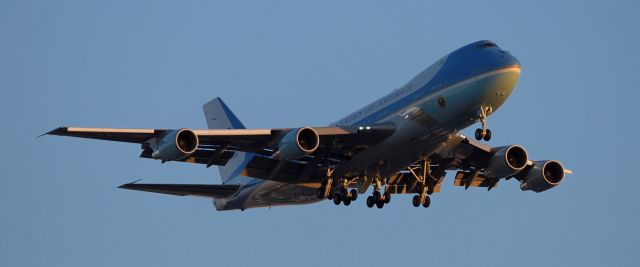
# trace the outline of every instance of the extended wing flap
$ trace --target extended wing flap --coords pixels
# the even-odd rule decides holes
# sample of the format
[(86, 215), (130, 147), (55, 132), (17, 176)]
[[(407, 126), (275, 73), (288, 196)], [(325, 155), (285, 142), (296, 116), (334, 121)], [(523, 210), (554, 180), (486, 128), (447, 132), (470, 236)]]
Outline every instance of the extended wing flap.
[(480, 173), (476, 172), (458, 172), (454, 180), (454, 186), (464, 186), (465, 188), (472, 187), (477, 187), (496, 188), (499, 182), (499, 178), (488, 178)]
[[(319, 170), (315, 168), (307, 162), (301, 161), (283, 161), (270, 157), (259, 155), (257, 155), (252, 158), (243, 171), (242, 175), (262, 179), (292, 184), (309, 183), (320, 182), (323, 176)], [(304, 177), (306, 172), (309, 177)], [(307, 168), (313, 168), (308, 171)]]
[[(219, 152), (217, 149), (197, 149), (194, 153), (185, 158), (173, 161), (190, 163), (194, 163), (203, 164), (209, 166), (213, 165), (222, 166), (226, 165), (229, 160), (235, 153), (235, 152), (227, 150), (223, 150)], [(151, 150), (144, 150), (140, 155), (141, 158), (153, 159)]]
[(233, 195), (239, 189), (240, 185), (214, 185), (192, 184), (145, 184), (130, 183), (120, 186), (119, 188), (125, 189), (158, 193), (182, 196), (195, 196), (215, 198), (225, 198)]
[[(392, 194), (419, 194), (421, 190), (420, 184), (411, 173), (405, 172), (401, 172), (389, 177), (387, 181), (387, 185), (385, 190), (390, 192)], [(444, 175), (435, 181), (433, 193), (439, 193), (441, 190), (442, 184), (444, 180)]]

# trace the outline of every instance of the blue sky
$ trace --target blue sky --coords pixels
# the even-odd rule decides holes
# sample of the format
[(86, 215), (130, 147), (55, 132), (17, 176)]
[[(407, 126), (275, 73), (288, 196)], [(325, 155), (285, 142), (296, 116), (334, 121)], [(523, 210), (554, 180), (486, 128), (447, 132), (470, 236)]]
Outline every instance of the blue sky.
[[(444, 265), (451, 266), (635, 266), (640, 249), (640, 182), (635, 172), (638, 145), (637, 64), (640, 60), (637, 1), (490, 1), (394, 1), (52, 1), (0, 0), (0, 135), (4, 149), (0, 156), (0, 266), (206, 266), (217, 265), (398, 266)], [(497, 190), (453, 188), (450, 174), (441, 194), (434, 195), (431, 209), (414, 209), (408, 196), (397, 197), (383, 210), (367, 209), (361, 199), (347, 207), (325, 202), (314, 205), (217, 213), (207, 199), (175, 197), (116, 189), (119, 185), (143, 177), (146, 182), (219, 183), (215, 168), (140, 159), (138, 145), (55, 137), (33, 138), (60, 125), (103, 127), (205, 128), (201, 104), (220, 95), (248, 127), (324, 126), (394, 89), (442, 56), (464, 44), (489, 38), (517, 56), (524, 70), (513, 96), (489, 121), (494, 134), (491, 145), (523, 144), (535, 159), (558, 159), (575, 171), (561, 186), (540, 194), (520, 191), (516, 181), (502, 182)]]

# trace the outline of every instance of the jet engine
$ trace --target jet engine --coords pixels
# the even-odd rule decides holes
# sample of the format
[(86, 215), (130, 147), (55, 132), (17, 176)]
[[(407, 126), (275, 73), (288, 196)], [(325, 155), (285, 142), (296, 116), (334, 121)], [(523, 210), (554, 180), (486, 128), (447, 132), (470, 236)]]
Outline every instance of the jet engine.
[(318, 147), (320, 143), (319, 135), (314, 129), (307, 127), (301, 128), (289, 131), (281, 140), (279, 143), (279, 148), (278, 153), (280, 158), (287, 160), (292, 160), (299, 159), (305, 156), (314, 152)]
[(489, 162), (488, 167), (485, 172), (485, 175), (489, 177), (503, 178), (511, 176), (523, 170), (527, 165), (528, 160), (528, 156), (527, 151), (523, 148), (519, 146), (515, 145), (510, 145), (512, 146), (507, 146), (496, 149), (497, 151), (494, 153)]
[(152, 158), (156, 159), (160, 159), (164, 161), (178, 160), (189, 156), (197, 150), (199, 143), (198, 137), (192, 130), (186, 129), (182, 129), (178, 130), (173, 130), (169, 132), (160, 139), (152, 153)]
[(533, 168), (531, 168), (523, 180), (520, 187), (522, 191), (530, 190), (538, 193), (545, 191), (554, 187), (558, 185), (563, 181), (565, 173), (564, 167), (557, 161), (551, 160), (545, 161), (539, 161), (535, 162)]

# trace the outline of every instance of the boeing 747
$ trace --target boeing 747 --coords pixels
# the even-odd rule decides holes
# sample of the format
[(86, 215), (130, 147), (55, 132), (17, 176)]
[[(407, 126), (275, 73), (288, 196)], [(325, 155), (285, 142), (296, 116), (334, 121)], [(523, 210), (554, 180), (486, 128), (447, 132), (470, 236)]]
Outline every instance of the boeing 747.
[[(439, 192), (448, 172), (456, 173), (452, 178), (454, 186), (495, 188), (501, 180), (517, 180), (522, 191), (543, 192), (559, 185), (570, 171), (557, 160), (531, 160), (523, 146), (511, 145), (492, 147), (482, 142), (491, 140), (492, 132), (487, 125), (488, 118), (502, 106), (512, 93), (520, 76), (521, 66), (516, 58), (490, 41), (479, 41), (460, 48), (438, 60), (401, 87), (326, 127), (309, 127), (266, 129), (247, 129), (219, 97), (202, 106), (208, 129), (130, 129), (63, 127), (54, 129), (46, 134), (133, 143), (141, 145), (141, 158), (198, 164), (218, 167), (222, 185), (127, 183), (119, 188), (185, 196), (200, 196), (212, 198), (216, 210), (227, 210), (315, 203), (328, 198), (338, 205), (349, 205), (370, 188), (372, 192), (366, 199), (366, 206), (382, 208), (397, 194), (413, 194), (412, 203), (414, 207), (430, 207), (432, 194)], [(477, 123), (481, 124), (472, 138), (463, 135), (460, 131)]]

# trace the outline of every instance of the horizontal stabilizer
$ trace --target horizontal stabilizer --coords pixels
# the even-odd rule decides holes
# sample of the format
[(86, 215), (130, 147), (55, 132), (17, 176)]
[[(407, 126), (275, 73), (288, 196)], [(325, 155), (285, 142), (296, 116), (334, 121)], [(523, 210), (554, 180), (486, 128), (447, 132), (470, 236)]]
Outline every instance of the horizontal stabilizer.
[(175, 195), (180, 196), (197, 196), (215, 198), (225, 198), (231, 196), (239, 189), (240, 185), (214, 185), (192, 184), (138, 184), (134, 182), (122, 185), (118, 188), (126, 189), (150, 192)]

